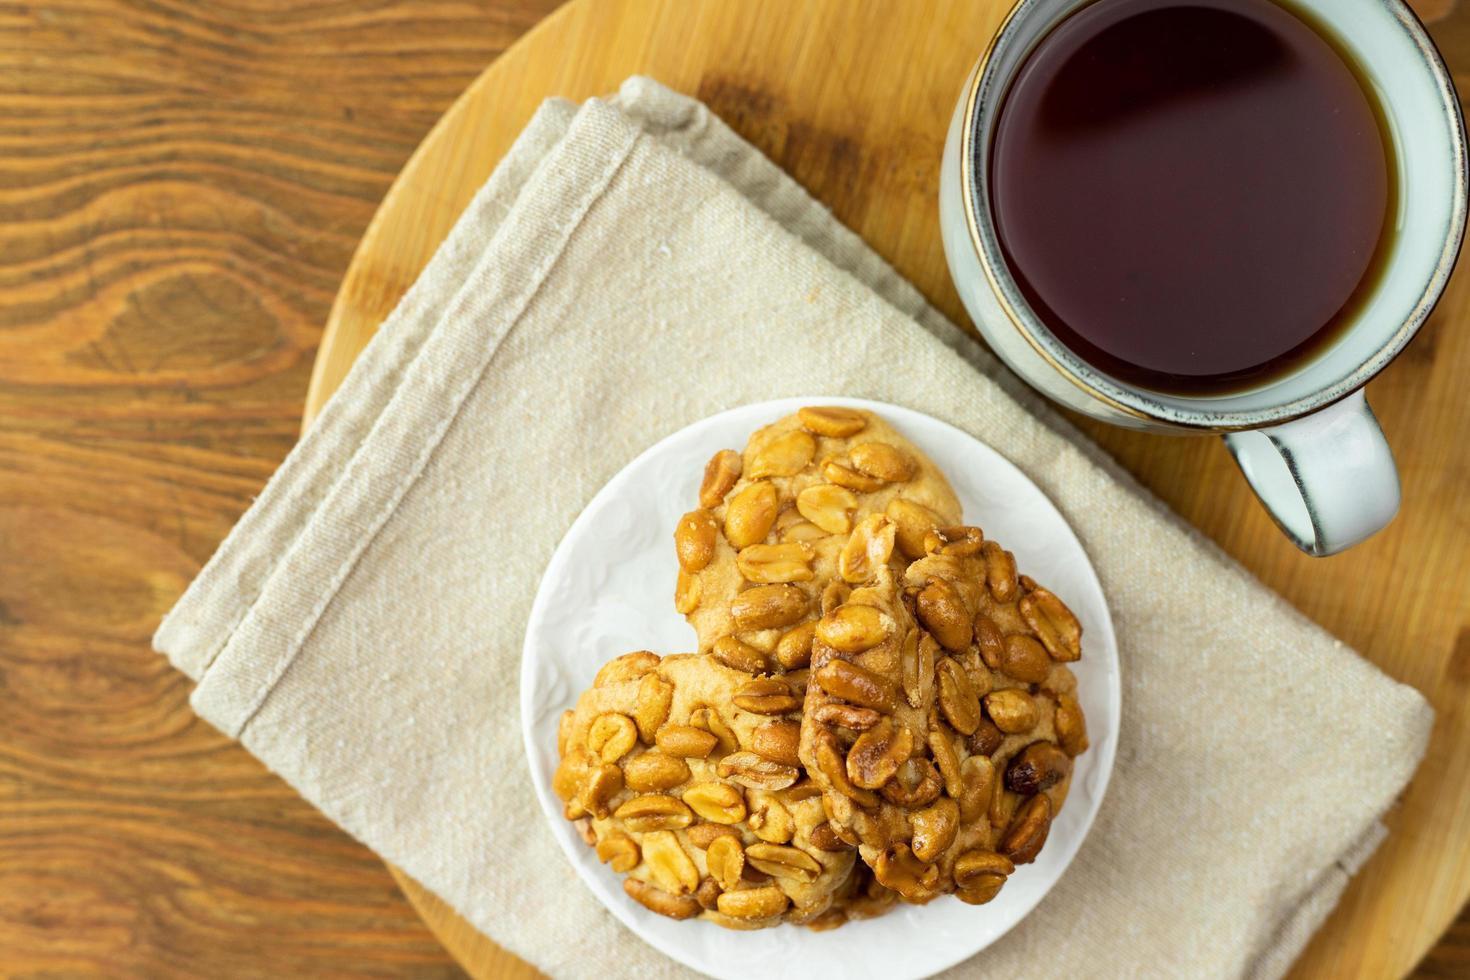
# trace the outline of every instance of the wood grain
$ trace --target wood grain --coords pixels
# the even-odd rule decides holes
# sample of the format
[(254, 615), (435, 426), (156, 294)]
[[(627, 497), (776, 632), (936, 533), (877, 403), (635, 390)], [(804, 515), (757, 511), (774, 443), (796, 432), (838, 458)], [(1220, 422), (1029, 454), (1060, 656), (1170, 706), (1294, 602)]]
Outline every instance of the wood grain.
[[(320, 330), (357, 242), (394, 177), (443, 110), (507, 45), (551, 11), (556, 0), (224, 0), (67, 0), (0, 6), (0, 451), (0, 977), (461, 976), (373, 855), (341, 833), (242, 750), (192, 716), (186, 680), (148, 649), (152, 629), (294, 443)], [(1462, 705), (1470, 685), (1470, 617), (1449, 573), (1466, 540), (1466, 403), (1456, 387), (1470, 365), (1465, 323), (1470, 294), (1463, 271), (1431, 327), (1372, 393), (1405, 466), (1406, 514), (1386, 539), (1328, 564), (1297, 561), (1241, 495), (1230, 465), (1213, 445), (1108, 437), (1110, 446), (1157, 491), (1311, 615), (1435, 698), (1442, 713), (1431, 761), (1395, 821), (1395, 837), (1322, 942), (1315, 975), (1393, 975), (1410, 963), (1450, 913), (1453, 889), (1466, 878), (1462, 849), (1447, 848), (1418, 893), (1405, 893), (1393, 868), (1423, 864), (1446, 821), (1460, 842), (1470, 839), (1463, 775), (1470, 751)], [(801, 178), (953, 313), (953, 297), (934, 274), (938, 243), (914, 250), (931, 210), (870, 199), (870, 188), (902, 187), (905, 202), (932, 186), (933, 138), (916, 128), (940, 107), (912, 105), (914, 143), (878, 154), (857, 120), (823, 122), (741, 80), (751, 67), (802, 48), (821, 58), (824, 38), (746, 48), (733, 70), (698, 87), (724, 116)], [(1470, 962), (1470, 918), (1424, 964), (1424, 976), (1465, 976)], [(1461, 13), (1435, 30), (1463, 87), (1470, 71), (1470, 29)], [(450, 938), (484, 976), (535, 976), (488, 957), (489, 941)], [(829, 101), (862, 82), (862, 63), (847, 62), (821, 88)], [(1353, 960), (1360, 941), (1395, 948), (1388, 958)], [(597, 23), (606, 41), (625, 31), (609, 14)], [(407, 285), (401, 270), (379, 284), (386, 297)], [(428, 918), (449, 935), (446, 914), (426, 904)], [(940, 71), (921, 57), (905, 71)]]
[[(633, 72), (649, 74), (700, 98), (834, 210), (953, 318), (965, 322), (939, 247), (935, 202), (939, 152), (960, 81), (1006, 9), (992, 0), (919, 7), (878, 2), (749, 0), (740, 4), (683, 0), (575, 0), (526, 37), (476, 80), (410, 161), (366, 233), (334, 306), (308, 398), (307, 419), (320, 406), (543, 98), (552, 94), (580, 98), (606, 93)], [(1429, 757), (1390, 822), (1394, 835), (1352, 885), (1341, 907), (1296, 968), (1297, 977), (1398, 976), (1408, 971), (1459, 910), (1470, 888), (1470, 722), (1460, 710), (1470, 682), (1470, 494), (1470, 455), (1459, 436), (1470, 423), (1470, 402), (1461, 397), (1464, 369), (1470, 366), (1470, 332), (1446, 328), (1470, 318), (1469, 270), (1457, 277), (1439, 311), (1406, 355), (1370, 388), (1373, 402), (1398, 451), (1405, 478), (1405, 512), (1388, 532), (1348, 554), (1324, 561), (1299, 554), (1264, 516), (1217, 439), (1165, 440), (1087, 422), (1083, 425), (1157, 493), (1289, 600), (1393, 674), (1428, 693), (1441, 713)], [(425, 903), (424, 891), (405, 879), (404, 887), (451, 950), (478, 976), (497, 976), (515, 962), (447, 909)], [(1468, 53), (1459, 20), (1442, 24), (1442, 35)]]
[(182, 0), (65, 0), (56, 4), (0, 6), (0, 457), (0, 976), (221, 977), (462, 975), (372, 854), (338, 830), (245, 752), (192, 715), (188, 683), (149, 648), (156, 623), (292, 447), (320, 329), (355, 244), (394, 176), (430, 126), (481, 68), (554, 6), (553, 0), (314, 3), (262, 0), (206, 6)]

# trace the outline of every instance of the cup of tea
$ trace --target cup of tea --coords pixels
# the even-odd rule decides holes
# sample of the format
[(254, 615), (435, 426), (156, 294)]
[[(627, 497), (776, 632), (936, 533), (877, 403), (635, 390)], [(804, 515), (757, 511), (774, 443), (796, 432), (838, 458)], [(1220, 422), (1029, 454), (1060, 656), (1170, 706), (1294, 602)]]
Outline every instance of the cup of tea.
[(1458, 99), (1445, 66), (1416, 16), (1399, 0), (1019, 0), (972, 71), (953, 118), (944, 155), (940, 202), (944, 248), (959, 294), (989, 346), (1028, 383), (1070, 409), (1120, 425), (1165, 433), (1221, 433), (1253, 489), (1285, 533), (1307, 553), (1327, 556), (1361, 541), (1386, 525), (1398, 510), (1400, 490), (1392, 453), (1361, 389), (1410, 342), (1442, 292), (1458, 253), (1466, 219), (1466, 144)]

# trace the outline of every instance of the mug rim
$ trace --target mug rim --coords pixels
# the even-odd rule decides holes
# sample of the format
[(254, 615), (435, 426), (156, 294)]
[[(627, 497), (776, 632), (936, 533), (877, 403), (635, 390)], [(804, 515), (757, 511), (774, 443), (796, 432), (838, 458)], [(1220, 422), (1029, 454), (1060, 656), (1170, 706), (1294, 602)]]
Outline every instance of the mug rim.
[[(1217, 432), (1246, 430), (1284, 423), (1319, 411), (1358, 391), (1396, 359), (1429, 317), (1441, 297), (1460, 254), (1466, 230), (1467, 187), (1470, 183), (1464, 118), (1452, 79), (1439, 51), (1421, 21), (1404, 0), (1377, 0), (1413, 42), (1432, 78), (1449, 125), (1454, 181), (1448, 236), (1408, 318), (1346, 376), (1299, 397), (1263, 408), (1225, 411), (1209, 409), (1203, 399), (1158, 393), (1117, 382), (1069, 350), (1028, 308), (1001, 253), (989, 207), (981, 209), (974, 163), (982, 92), (1009, 82), (992, 76), (995, 53), (1014, 39), (1019, 16), (1040, 5), (1044, 0), (1015, 0), (972, 69), (964, 98), (960, 147), (960, 176), (965, 226), (973, 249), (993, 295), (1014, 329), (1051, 368), (1091, 397), (1128, 416), (1147, 422), (1164, 422), (1178, 427)], [(1181, 406), (1163, 402), (1166, 397), (1185, 403)], [(986, 212), (983, 234), (979, 213)]]

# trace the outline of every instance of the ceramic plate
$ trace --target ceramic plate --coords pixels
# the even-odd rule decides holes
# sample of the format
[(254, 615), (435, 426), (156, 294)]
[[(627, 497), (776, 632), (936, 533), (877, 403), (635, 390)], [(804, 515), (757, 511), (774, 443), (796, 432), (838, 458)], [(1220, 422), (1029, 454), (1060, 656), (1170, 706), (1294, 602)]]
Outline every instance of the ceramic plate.
[[(893, 980), (930, 975), (982, 951), (1023, 918), (1062, 876), (1093, 822), (1113, 765), (1120, 713), (1119, 668), (1115, 637), (1103, 593), (1086, 553), (1060, 513), (1033, 483), (999, 453), (949, 424), (897, 406), (852, 399), (819, 397), (772, 401), (740, 407), (697, 422), (654, 445), (624, 468), (598, 493), (571, 527), (547, 566), (528, 622), (521, 678), (522, 725), (533, 783), (551, 831), (583, 881), (621, 922), (657, 950), (717, 979), (781, 974)], [(1019, 569), (1055, 592), (1075, 611), (1083, 626), (1083, 659), (1074, 666), (1092, 746), (1077, 762), (1069, 798), (1036, 863), (1019, 868), (993, 902), (976, 908), (945, 896), (923, 907), (901, 906), (884, 916), (819, 933), (788, 925), (752, 932), (734, 932), (704, 921), (674, 921), (649, 912), (624, 894), (619, 876), (600, 863), (563, 814), (549, 783), (556, 766), (557, 719), (590, 684), (601, 663), (639, 648), (668, 654), (695, 650), (694, 632), (672, 608), (677, 565), (671, 536), (678, 518), (695, 505), (705, 462), (719, 449), (743, 447), (752, 431), (808, 404), (840, 404), (872, 410), (920, 448), (947, 474), (970, 522), (1015, 552)]]

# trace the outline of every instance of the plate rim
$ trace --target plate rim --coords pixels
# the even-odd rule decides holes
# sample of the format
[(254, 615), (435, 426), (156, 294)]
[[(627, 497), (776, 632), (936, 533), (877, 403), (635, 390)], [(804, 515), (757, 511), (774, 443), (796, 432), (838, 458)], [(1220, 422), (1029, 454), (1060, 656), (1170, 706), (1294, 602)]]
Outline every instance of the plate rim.
[[(940, 427), (951, 435), (983, 447), (1032, 487), (1076, 546), (1084, 561), (1083, 571), (1097, 591), (1102, 626), (1109, 638), (1114, 669), (1107, 674), (1106, 705), (1114, 723), (1106, 738), (1090, 747), (1098, 760), (1095, 791), (1080, 832), (1050, 882), (1030, 900), (1010, 924), (981, 944), (911, 976), (918, 978), (932, 976), (980, 954), (1029, 917), (1067, 873), (1093, 829), (1111, 783), (1122, 725), (1121, 655), (1107, 595), (1091, 557), (1072, 525), (1053, 500), (1029, 475), (995, 447), (950, 422), (910, 407), (871, 399), (830, 395), (788, 396), (732, 406), (673, 429), (633, 456), (593, 493), (563, 533), (541, 573), (522, 639), (518, 700), (523, 754), (537, 800), (550, 832), (579, 881), (622, 926), (654, 950), (699, 973), (720, 976), (685, 955), (683, 948), (665, 945), (658, 936), (644, 932), (628, 909), (607, 902), (585, 877), (584, 869), (555, 827), (560, 815), (547, 810), (550, 774), (540, 774), (535, 763), (538, 742), (531, 726), (533, 687), (531, 669), (533, 627), (547, 615), (555, 572), (570, 559), (567, 543), (591, 521), (595, 505), (619, 486), (628, 473), (694, 428), (714, 425), (734, 414), (771, 412), (773, 421), (805, 405), (818, 403), (865, 409), (902, 428), (903, 416), (910, 416)], [(670, 601), (668, 616), (677, 616)]]

